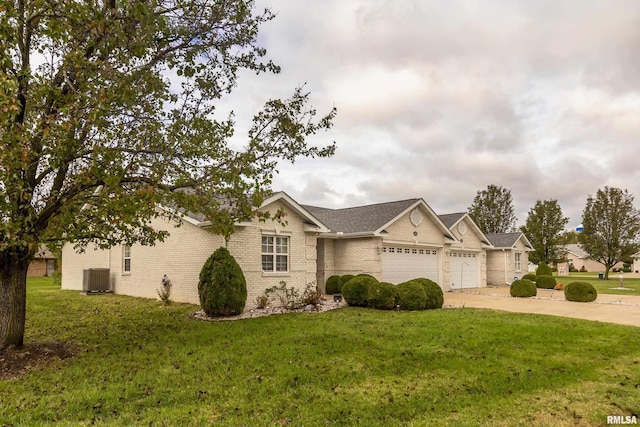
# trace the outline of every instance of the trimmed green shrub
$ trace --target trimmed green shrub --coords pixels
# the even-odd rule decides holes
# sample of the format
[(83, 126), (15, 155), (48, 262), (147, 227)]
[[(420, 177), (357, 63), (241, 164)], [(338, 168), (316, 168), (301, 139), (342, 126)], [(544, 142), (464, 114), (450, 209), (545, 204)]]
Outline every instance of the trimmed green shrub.
[(597, 297), (597, 292), (594, 286), (587, 282), (583, 282), (577, 281), (570, 283), (564, 287), (564, 293), (565, 297), (568, 301), (581, 302), (590, 302), (594, 301)]
[(547, 275), (551, 276), (552, 274), (552, 270), (545, 262), (541, 262), (538, 266), (536, 270), (536, 276)]
[(513, 282), (510, 287), (510, 295), (513, 297), (529, 297), (536, 296), (537, 294), (536, 284), (532, 281), (527, 279), (521, 279)]
[(535, 273), (526, 273), (521, 279), (531, 280), (531, 281), (535, 282), (537, 277)]
[(355, 277), (343, 284), (341, 291), (344, 300), (351, 306), (367, 307), (368, 302), (368, 295), (369, 285), (378, 281), (371, 277), (363, 276)]
[(426, 296), (425, 309), (431, 309), (442, 308), (444, 302), (444, 298), (442, 288), (435, 282), (429, 279), (425, 278), (418, 278), (410, 280), (419, 284), (423, 287)]
[(328, 294), (335, 294), (339, 293), (339, 284), (340, 276), (338, 275), (332, 275), (327, 279), (325, 287), (325, 292)]
[(353, 278), (356, 276), (349, 274), (341, 276), (338, 282), (338, 288), (336, 293), (342, 293), (342, 288), (344, 285), (345, 284)]
[(387, 310), (391, 310), (395, 307), (397, 294), (395, 285), (387, 282), (380, 282), (376, 281), (374, 282), (370, 282), (368, 286), (368, 292), (367, 297), (368, 305), (376, 309)]
[(396, 288), (398, 296), (397, 299), (397, 305), (403, 310), (421, 310), (425, 308), (426, 304), (426, 294), (422, 285), (413, 281), (409, 281), (397, 285)]
[(238, 315), (243, 312), (247, 298), (247, 291), (246, 280), (240, 267), (226, 248), (220, 247), (206, 261), (200, 273), (198, 289), (200, 304), (204, 312), (210, 317)]
[(578, 271), (583, 272), (587, 272), (587, 271), (584, 265), (580, 268), (580, 270)]
[(535, 283), (537, 288), (546, 289), (554, 289), (557, 283), (556, 279), (553, 276), (549, 275), (541, 275), (536, 277), (536, 279)]

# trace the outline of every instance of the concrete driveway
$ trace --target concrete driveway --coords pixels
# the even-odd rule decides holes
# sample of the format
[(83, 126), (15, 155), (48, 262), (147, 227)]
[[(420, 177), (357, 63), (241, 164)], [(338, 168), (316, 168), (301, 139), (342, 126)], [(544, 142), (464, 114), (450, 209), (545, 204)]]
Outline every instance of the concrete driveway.
[(508, 286), (471, 289), (444, 293), (444, 306), (483, 308), (513, 312), (552, 315), (636, 326), (640, 328), (640, 296), (634, 296), (599, 294), (597, 300), (591, 303), (567, 302), (562, 291), (539, 289), (536, 297), (530, 298), (515, 298), (510, 296)]

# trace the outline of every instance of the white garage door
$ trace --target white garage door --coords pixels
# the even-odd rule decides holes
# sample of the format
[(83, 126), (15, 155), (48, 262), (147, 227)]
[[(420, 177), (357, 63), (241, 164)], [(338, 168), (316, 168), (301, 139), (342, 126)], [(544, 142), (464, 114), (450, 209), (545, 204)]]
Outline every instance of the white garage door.
[(416, 278), (424, 277), (438, 282), (438, 251), (433, 249), (427, 249), (414, 247), (394, 246), (387, 246), (382, 248), (382, 270), (383, 281), (398, 284)]
[(476, 253), (451, 251), (450, 260), (451, 278), (452, 284), (451, 289), (474, 288), (479, 287), (478, 280), (478, 264), (477, 262), (478, 258)]

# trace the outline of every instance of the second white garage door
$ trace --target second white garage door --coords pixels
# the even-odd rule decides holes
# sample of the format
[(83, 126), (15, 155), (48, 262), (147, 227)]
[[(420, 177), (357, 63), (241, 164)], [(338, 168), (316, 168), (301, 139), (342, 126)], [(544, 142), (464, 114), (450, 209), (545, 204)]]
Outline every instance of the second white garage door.
[(382, 250), (382, 270), (383, 281), (398, 284), (416, 278), (424, 277), (432, 280), (438, 283), (438, 251), (434, 249), (427, 249), (415, 247), (393, 246), (385, 246)]
[(450, 255), (450, 260), (451, 278), (452, 284), (451, 289), (476, 288), (479, 286), (478, 281), (478, 264), (477, 262), (478, 258), (476, 253), (466, 252), (460, 252), (452, 251)]

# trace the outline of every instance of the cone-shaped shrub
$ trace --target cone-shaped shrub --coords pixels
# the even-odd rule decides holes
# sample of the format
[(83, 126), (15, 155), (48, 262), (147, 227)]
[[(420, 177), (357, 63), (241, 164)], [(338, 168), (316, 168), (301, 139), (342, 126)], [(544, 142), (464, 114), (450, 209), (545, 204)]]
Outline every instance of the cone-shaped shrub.
[(536, 276), (545, 275), (552, 275), (552, 270), (545, 262), (541, 262), (538, 266), (536, 270)]
[(554, 289), (557, 283), (556, 279), (553, 276), (549, 275), (539, 275), (541, 276), (536, 276), (536, 280), (535, 283), (537, 288), (546, 289)]
[(521, 278), (523, 279), (532, 280), (530, 281), (536, 282), (536, 279), (537, 277), (535, 273), (527, 273)]
[(242, 313), (246, 304), (247, 296), (246, 280), (240, 267), (226, 248), (221, 247), (214, 252), (205, 263), (201, 271), (198, 286), (199, 297), (201, 306), (204, 312), (211, 317), (236, 315)]
[(581, 302), (590, 302), (594, 301), (597, 297), (597, 292), (594, 286), (587, 282), (572, 282), (564, 287), (564, 293), (565, 297), (568, 301)]
[(426, 297), (425, 309), (431, 309), (442, 308), (444, 301), (443, 292), (440, 286), (435, 282), (429, 279), (425, 278), (418, 278), (410, 280), (419, 284), (423, 287)]
[(337, 293), (341, 293), (342, 292), (342, 288), (344, 285), (345, 284), (353, 278), (356, 276), (350, 274), (346, 274), (346, 275), (341, 276), (338, 282), (338, 288)]
[(387, 282), (376, 282), (378, 281), (369, 283), (367, 298), (368, 305), (376, 309), (387, 310), (392, 310), (395, 306), (396, 298), (397, 294), (395, 285)]
[(425, 308), (426, 304), (426, 294), (422, 285), (413, 281), (409, 281), (397, 285), (397, 294), (398, 292), (397, 304), (403, 310), (421, 310)]
[(342, 295), (345, 301), (351, 306), (367, 307), (368, 303), (368, 293), (370, 284), (378, 281), (374, 278), (369, 276), (360, 276), (358, 277), (354, 277), (342, 286)]
[(525, 279), (521, 279), (513, 282), (510, 287), (510, 295), (513, 297), (529, 297), (536, 296), (537, 294), (536, 284), (529, 280)]
[(327, 279), (325, 287), (325, 292), (328, 294), (335, 294), (339, 293), (339, 284), (340, 276), (338, 275), (332, 275)]

